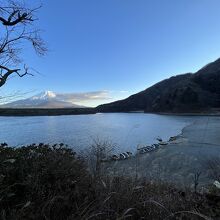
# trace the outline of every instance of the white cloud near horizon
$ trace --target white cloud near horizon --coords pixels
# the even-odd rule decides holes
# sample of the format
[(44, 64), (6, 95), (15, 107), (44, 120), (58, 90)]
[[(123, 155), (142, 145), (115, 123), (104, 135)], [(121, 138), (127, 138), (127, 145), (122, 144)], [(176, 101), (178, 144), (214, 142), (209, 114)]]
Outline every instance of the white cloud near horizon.
[(69, 101), (75, 103), (79, 102), (83, 102), (99, 100), (111, 100), (112, 98), (109, 91), (92, 91), (94, 92), (90, 92), (74, 93), (56, 93), (56, 98), (57, 98), (63, 101)]
[(56, 93), (56, 98), (61, 99), (59, 100), (71, 102), (75, 104), (83, 105), (87, 106), (94, 107), (98, 105), (110, 102), (115, 101), (122, 98), (125, 98), (125, 94), (129, 92), (127, 91), (113, 91), (104, 90), (100, 91), (83, 92), (79, 93)]

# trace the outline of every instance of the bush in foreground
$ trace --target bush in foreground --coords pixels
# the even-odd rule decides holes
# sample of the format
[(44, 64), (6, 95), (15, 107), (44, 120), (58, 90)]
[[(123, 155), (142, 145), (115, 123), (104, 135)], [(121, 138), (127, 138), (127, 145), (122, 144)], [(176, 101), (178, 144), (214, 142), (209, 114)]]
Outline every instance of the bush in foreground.
[(220, 215), (220, 200), (218, 195), (203, 195), (189, 191), (185, 192), (181, 191), (170, 185), (142, 180), (134, 181), (133, 179), (124, 177), (113, 177), (105, 175), (96, 176), (95, 178), (89, 174), (87, 166), (83, 158), (79, 157), (70, 149), (62, 144), (52, 146), (41, 144), (18, 148), (12, 148), (2, 143), (0, 147), (0, 219), (35, 219), (44, 220), (89, 219), (194, 219), (219, 219)]

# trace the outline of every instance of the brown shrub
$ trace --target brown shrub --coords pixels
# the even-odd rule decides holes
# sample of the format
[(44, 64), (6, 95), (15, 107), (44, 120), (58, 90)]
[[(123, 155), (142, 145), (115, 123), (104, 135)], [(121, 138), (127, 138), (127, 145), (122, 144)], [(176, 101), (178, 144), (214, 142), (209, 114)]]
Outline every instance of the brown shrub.
[(180, 191), (173, 186), (163, 183), (156, 183), (146, 180), (139, 180), (126, 177), (116, 177), (103, 175), (99, 178), (95, 178), (89, 174), (86, 164), (83, 158), (79, 158), (72, 150), (63, 144), (51, 146), (42, 144), (18, 148), (12, 148), (5, 145), (0, 145), (0, 219), (30, 219), (61, 220), (72, 219), (76, 220), (87, 219), (108, 220), (120, 219), (210, 219), (205, 216), (212, 216), (214, 220), (219, 218), (218, 202), (210, 204), (208, 196), (188, 191)]

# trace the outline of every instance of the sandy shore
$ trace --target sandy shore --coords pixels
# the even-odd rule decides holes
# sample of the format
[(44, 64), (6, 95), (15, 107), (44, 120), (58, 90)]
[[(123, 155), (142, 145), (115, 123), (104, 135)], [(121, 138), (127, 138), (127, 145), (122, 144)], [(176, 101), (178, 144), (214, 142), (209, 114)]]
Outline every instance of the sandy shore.
[(110, 162), (105, 164), (105, 172), (113, 174), (127, 175), (132, 176), (145, 177), (149, 179), (166, 181), (167, 182), (171, 182), (182, 187), (192, 187), (194, 182), (194, 174), (201, 171), (199, 182), (201, 187), (214, 182), (210, 175), (211, 170), (208, 165), (208, 161), (220, 156), (220, 117), (209, 116), (199, 117), (195, 116), (195, 120), (192, 121), (192, 124), (184, 128), (181, 135), (179, 135), (177, 141), (173, 142), (168, 145), (160, 147), (157, 151), (140, 155), (140, 154), (127, 160)]

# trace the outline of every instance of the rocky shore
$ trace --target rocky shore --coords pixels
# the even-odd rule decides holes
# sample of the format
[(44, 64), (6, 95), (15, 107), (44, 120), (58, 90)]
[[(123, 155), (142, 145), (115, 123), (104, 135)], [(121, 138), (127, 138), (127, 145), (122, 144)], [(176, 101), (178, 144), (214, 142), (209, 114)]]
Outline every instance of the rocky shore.
[(210, 166), (210, 161), (216, 160), (220, 160), (220, 117), (209, 116), (199, 117), (195, 117), (195, 118), (190, 125), (186, 127), (182, 130), (182, 134), (178, 136), (176, 141), (170, 142), (167, 146), (162, 146), (156, 151), (144, 154), (139, 154), (126, 160), (114, 161), (105, 164), (104, 169), (107, 173), (141, 177), (153, 180), (160, 180), (166, 182), (171, 182), (182, 187), (193, 187), (195, 179), (195, 175), (199, 174), (199, 187), (202, 188), (208, 184), (212, 184), (214, 180)]

